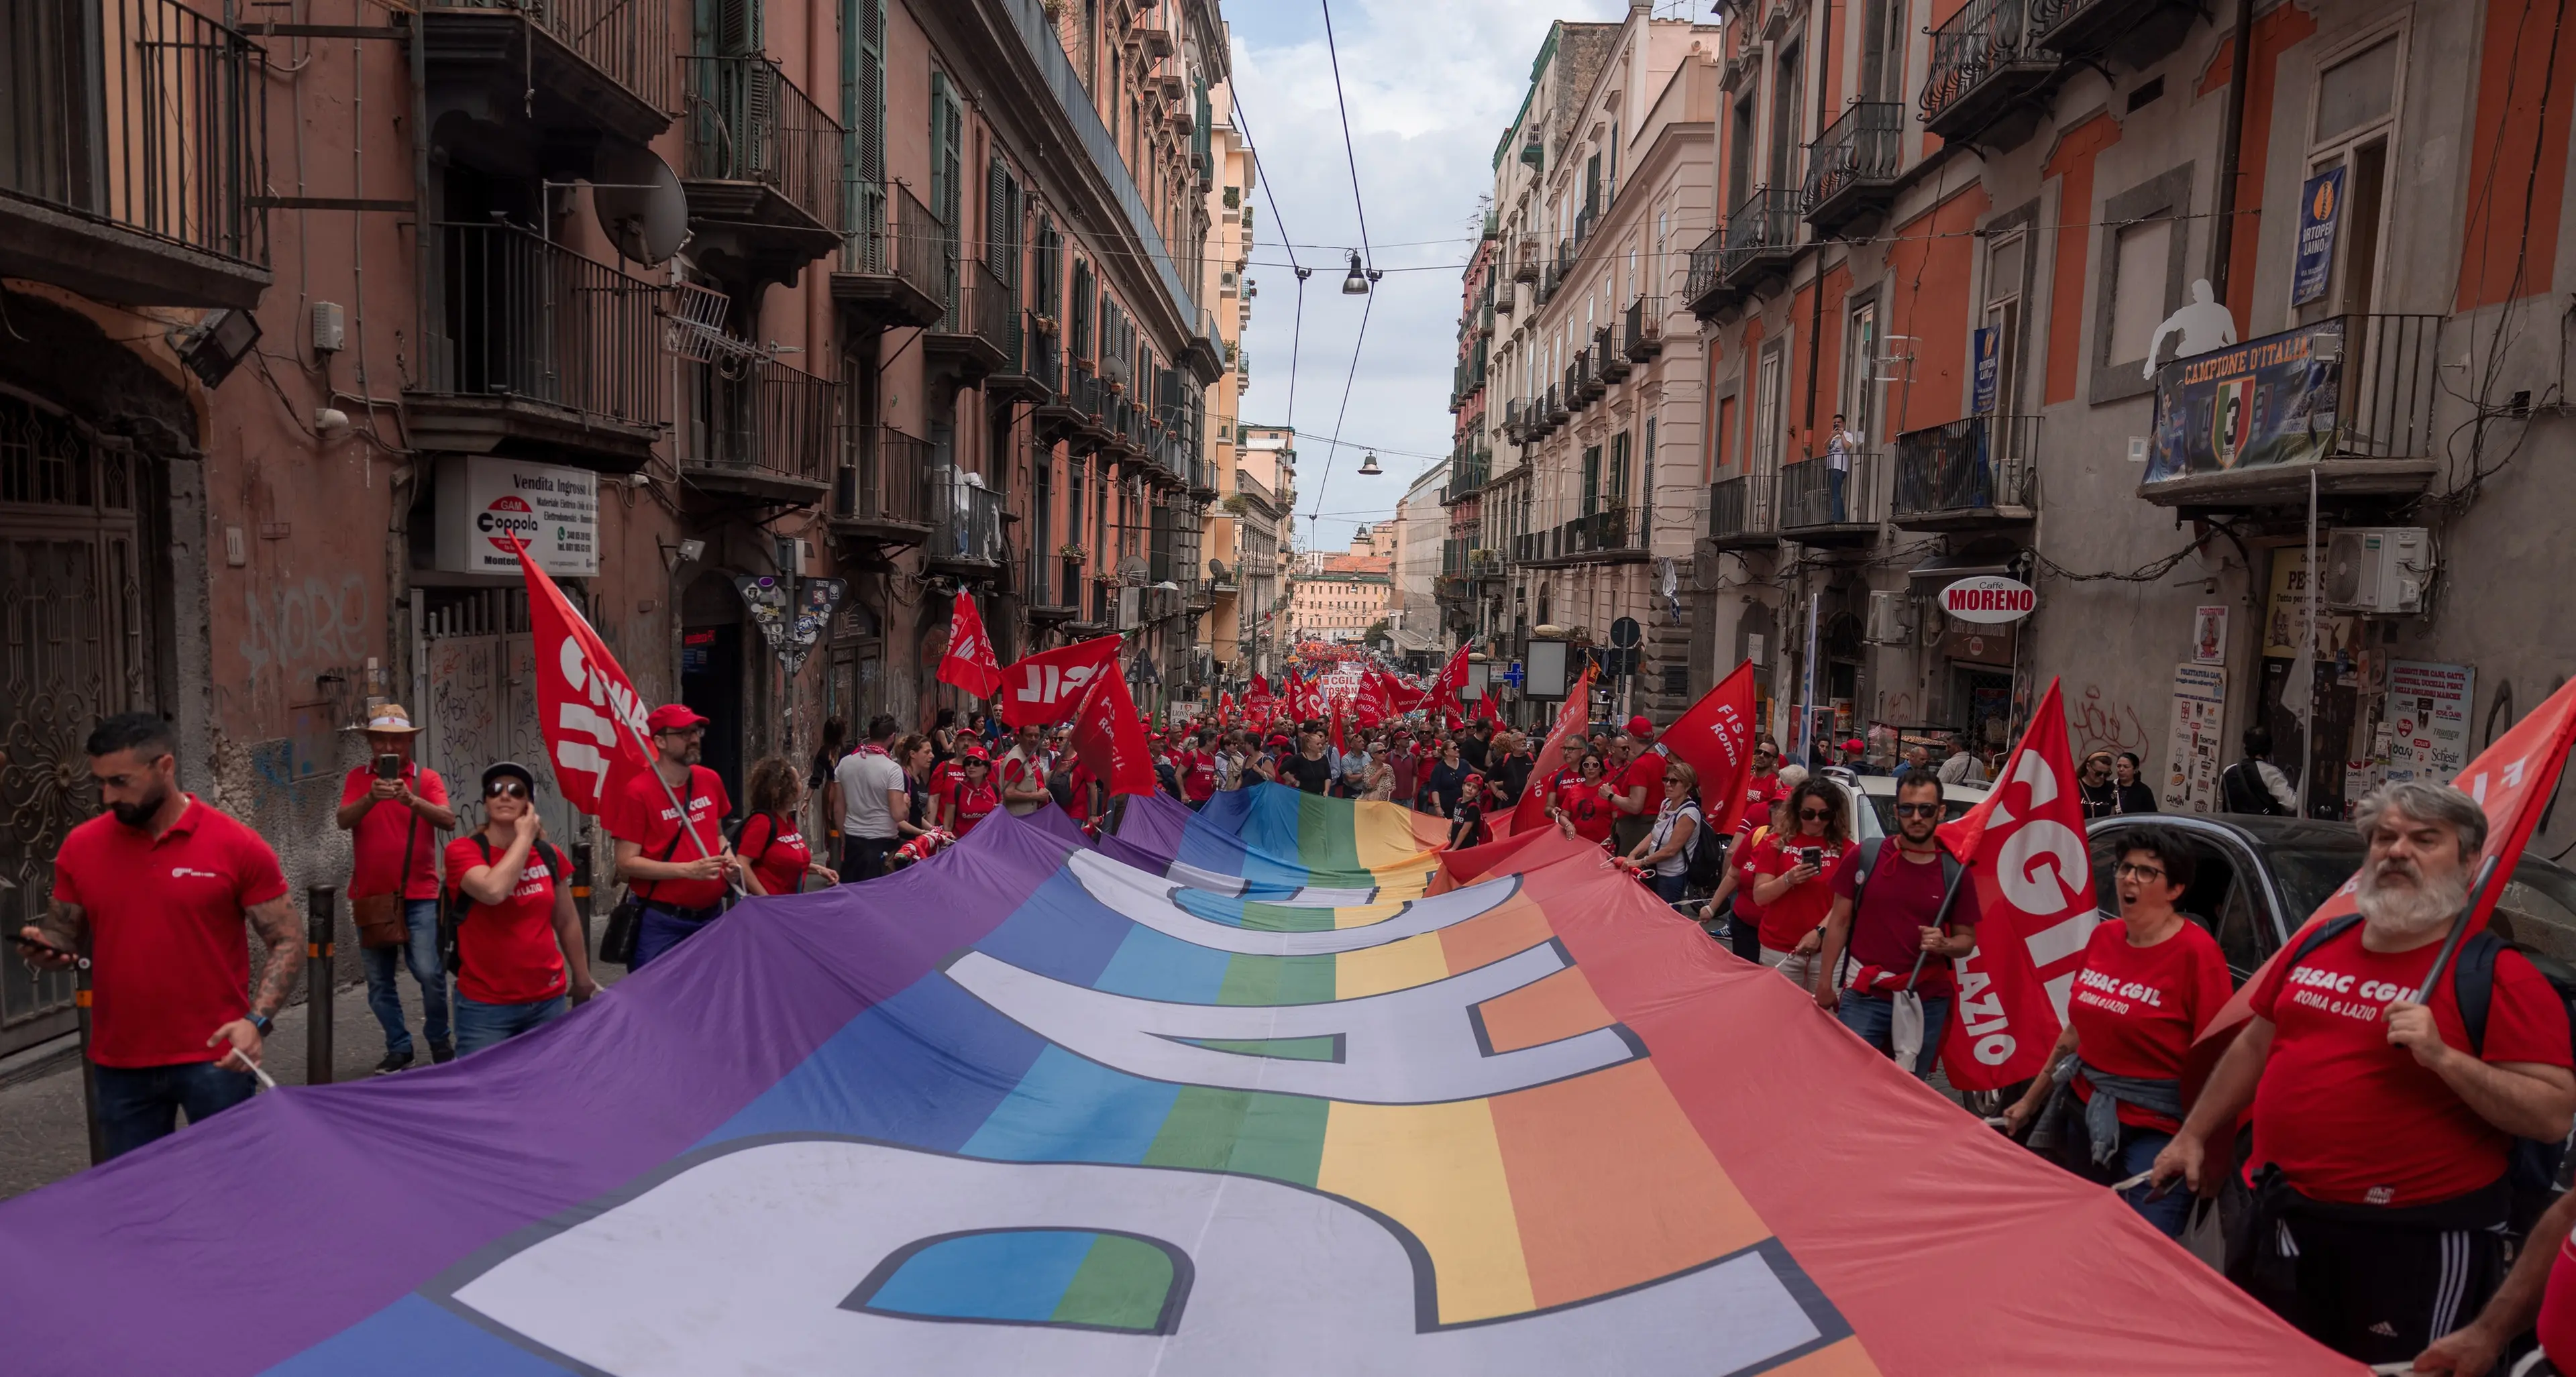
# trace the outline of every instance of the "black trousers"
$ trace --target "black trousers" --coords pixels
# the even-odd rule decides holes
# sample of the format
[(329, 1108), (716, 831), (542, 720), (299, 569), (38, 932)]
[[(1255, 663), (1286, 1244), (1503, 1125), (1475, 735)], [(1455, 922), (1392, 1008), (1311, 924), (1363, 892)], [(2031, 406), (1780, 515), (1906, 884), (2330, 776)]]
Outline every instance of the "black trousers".
[(899, 839), (845, 836), (840, 878), (842, 883), (854, 883), (879, 877), (887, 873), (886, 860), (900, 844)]
[(2509, 1192), (2501, 1179), (2495, 1185), (2454, 1200), (2402, 1210), (2308, 1201), (2276, 1183), (2258, 1183), (2244, 1248), (2231, 1248), (2230, 1273), (2249, 1293), (2318, 1342), (2363, 1364), (2402, 1362), (2477, 1315), (2500, 1284), (2510, 1262), (2506, 1224)]

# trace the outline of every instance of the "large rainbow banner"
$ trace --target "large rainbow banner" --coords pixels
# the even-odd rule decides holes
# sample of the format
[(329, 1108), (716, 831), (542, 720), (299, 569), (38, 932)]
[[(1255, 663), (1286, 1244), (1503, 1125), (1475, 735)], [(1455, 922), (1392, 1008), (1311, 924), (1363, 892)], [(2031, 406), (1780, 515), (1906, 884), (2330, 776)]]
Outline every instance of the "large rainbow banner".
[(1264, 786), (1191, 813), (1166, 799), (1131, 799), (1118, 835), (1099, 842), (999, 814), (937, 859), (870, 884), (752, 902), (572, 1016), (465, 1061), (358, 1084), (280, 1090), (102, 1168), (0, 1206), (1, 1367), (12, 1374), (1022, 1374), (1062, 1377), (1827, 1374), (2357, 1372), (2250, 1302), (2103, 1192), (2037, 1161), (1865, 1048), (1776, 975), (1737, 961), (1580, 845), (1547, 830), (1444, 856), (1439, 820)]

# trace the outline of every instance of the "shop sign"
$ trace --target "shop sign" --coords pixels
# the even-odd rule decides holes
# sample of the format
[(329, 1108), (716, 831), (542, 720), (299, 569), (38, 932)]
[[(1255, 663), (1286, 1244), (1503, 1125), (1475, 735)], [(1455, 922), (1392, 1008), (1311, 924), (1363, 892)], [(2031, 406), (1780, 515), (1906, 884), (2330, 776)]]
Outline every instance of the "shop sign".
[(1983, 625), (1996, 625), (2019, 621), (2035, 608), (2036, 594), (2034, 589), (2016, 580), (2000, 576), (1985, 575), (1961, 579), (1945, 587), (1940, 594), (1941, 609), (1948, 615), (1959, 620)]
[(2014, 666), (2018, 626), (2013, 625), (1997, 626), (1955, 625), (1942, 640), (1939, 651), (1953, 662), (2009, 669)]
[(482, 457), (450, 456), (440, 460), (436, 476), (436, 567), (447, 572), (517, 575), (516, 541), (525, 540), (535, 563), (550, 576), (587, 577), (598, 574), (596, 474), (586, 470)]

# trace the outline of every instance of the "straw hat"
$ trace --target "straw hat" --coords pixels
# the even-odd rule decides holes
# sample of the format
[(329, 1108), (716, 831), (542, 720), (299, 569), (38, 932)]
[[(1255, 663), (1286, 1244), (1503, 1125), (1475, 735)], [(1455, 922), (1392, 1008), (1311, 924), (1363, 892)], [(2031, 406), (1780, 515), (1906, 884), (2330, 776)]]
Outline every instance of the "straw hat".
[(414, 725), (405, 707), (398, 703), (386, 702), (378, 705), (370, 711), (366, 720), (352, 729), (371, 734), (414, 734), (422, 729)]

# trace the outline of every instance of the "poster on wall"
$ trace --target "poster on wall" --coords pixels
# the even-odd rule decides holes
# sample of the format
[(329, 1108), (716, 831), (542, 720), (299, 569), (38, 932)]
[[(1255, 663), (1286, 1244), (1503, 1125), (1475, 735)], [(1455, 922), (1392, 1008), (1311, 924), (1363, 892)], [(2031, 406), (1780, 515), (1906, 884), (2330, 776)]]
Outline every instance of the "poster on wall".
[(2188, 663), (2176, 666), (2172, 697), (2172, 717), (2165, 764), (2158, 781), (2159, 808), (2167, 813), (2211, 813), (2225, 750), (2220, 731), (2226, 696), (2226, 671), (2220, 667)]
[(482, 457), (450, 456), (440, 460), (435, 471), (435, 567), (446, 572), (519, 575), (516, 543), (524, 539), (538, 568), (556, 577), (589, 577), (597, 574), (597, 475), (586, 470)]
[(2325, 297), (2331, 281), (2346, 169), (2342, 164), (2310, 178), (2303, 187), (2294, 266), (2292, 306), (2301, 306)]
[(2383, 709), (2383, 725), (2388, 733), (2386, 779), (2391, 782), (2414, 780), (2448, 784), (2467, 761), (2467, 713), (2474, 691), (2474, 671), (2469, 666), (2393, 659), (2389, 668), (2389, 686)]
[(2344, 323), (2339, 318), (2279, 333), (2250, 343), (2194, 356), (2158, 371), (2154, 444), (2146, 481), (2150, 483), (2196, 475), (2317, 460), (2326, 454), (2335, 430), (2344, 350)]
[(2195, 663), (2205, 665), (2224, 664), (2229, 608), (2225, 605), (2203, 605), (2196, 608), (2193, 639), (2193, 657)]

